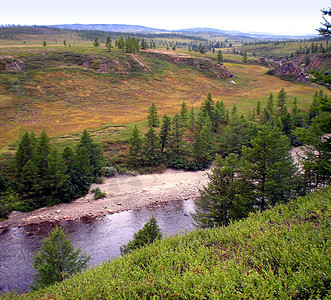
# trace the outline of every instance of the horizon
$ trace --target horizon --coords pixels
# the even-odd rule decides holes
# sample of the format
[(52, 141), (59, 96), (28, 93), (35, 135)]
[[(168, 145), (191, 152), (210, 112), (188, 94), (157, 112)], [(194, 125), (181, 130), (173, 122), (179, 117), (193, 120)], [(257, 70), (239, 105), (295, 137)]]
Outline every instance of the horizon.
[(277, 35), (317, 35), (316, 29), (321, 27), (322, 18), (321, 9), (330, 7), (330, 3), (325, 0), (295, 0), (291, 1), (279, 0), (277, 4), (267, 5), (261, 0), (253, 0), (249, 2), (242, 0), (224, 3), (213, 0), (204, 5), (195, 0), (184, 0), (180, 2), (173, 0), (169, 0), (165, 3), (156, 3), (149, 0), (136, 1), (130, 0), (123, 2), (110, 3), (104, 0), (95, 0), (92, 7), (87, 0), (58, 0), (56, 4), (47, 4), (41, 0), (32, 0), (28, 2), (24, 0), (15, 1), (2, 3), (2, 10), (7, 13), (0, 18), (3, 25), (40, 26), (71, 24), (117, 24), (141, 26), (169, 30), (177, 30), (191, 28), (211, 28), (226, 31), (236, 31), (248, 33), (263, 33)]

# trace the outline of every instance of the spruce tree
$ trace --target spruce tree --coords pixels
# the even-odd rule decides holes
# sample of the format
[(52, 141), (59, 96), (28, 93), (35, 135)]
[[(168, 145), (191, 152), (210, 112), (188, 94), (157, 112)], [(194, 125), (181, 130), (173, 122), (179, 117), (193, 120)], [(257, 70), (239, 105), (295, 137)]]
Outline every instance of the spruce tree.
[(216, 156), (215, 165), (212, 170), (212, 173), (208, 175), (209, 181), (208, 185), (204, 187), (200, 192), (201, 197), (199, 201), (196, 202), (196, 211), (193, 215), (196, 225), (203, 228), (220, 226), (225, 225), (229, 225), (230, 221), (240, 219), (248, 216), (249, 212), (253, 211), (252, 190), (248, 181), (247, 169), (245, 169), (245, 163), (240, 160), (238, 155), (231, 153), (224, 161), (221, 156)]
[(160, 119), (159, 121), (157, 109), (154, 102), (153, 101), (151, 105), (148, 109), (149, 113), (147, 119), (148, 117), (148, 123), (150, 127), (155, 127), (153, 128), (159, 127)]
[(81, 253), (80, 249), (75, 250), (71, 243), (67, 238), (65, 234), (61, 228), (56, 227), (42, 243), (41, 249), (37, 253), (35, 256), (33, 265), (36, 271), (32, 288), (36, 290), (37, 289), (44, 288), (57, 282), (59, 282), (86, 268), (90, 258), (88, 255)]

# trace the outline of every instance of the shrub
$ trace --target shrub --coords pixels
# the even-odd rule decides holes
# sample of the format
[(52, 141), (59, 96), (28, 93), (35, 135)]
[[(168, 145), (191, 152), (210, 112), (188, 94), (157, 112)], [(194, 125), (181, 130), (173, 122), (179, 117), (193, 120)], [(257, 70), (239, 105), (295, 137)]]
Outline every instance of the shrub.
[(104, 176), (109, 177), (111, 177), (117, 174), (117, 169), (114, 167), (105, 167), (104, 172)]
[(92, 193), (94, 193), (94, 199), (96, 200), (106, 197), (107, 193), (106, 192), (102, 192), (99, 187), (97, 188), (92, 190)]
[(105, 180), (104, 177), (96, 177), (94, 182), (97, 184), (103, 184)]

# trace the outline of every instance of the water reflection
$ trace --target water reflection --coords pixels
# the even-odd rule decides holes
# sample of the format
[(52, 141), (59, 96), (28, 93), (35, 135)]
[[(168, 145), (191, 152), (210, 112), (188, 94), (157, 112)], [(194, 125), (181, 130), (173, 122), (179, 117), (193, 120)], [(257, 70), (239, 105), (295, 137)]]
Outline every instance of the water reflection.
[[(188, 232), (194, 229), (190, 213), (194, 212), (194, 201), (190, 199), (183, 201), (174, 201), (162, 204), (157, 204), (139, 209), (119, 213), (105, 216), (101, 220), (65, 222), (61, 223), (74, 245), (91, 256), (90, 264), (93, 266), (120, 255), (119, 248), (130, 240), (135, 232), (143, 227), (152, 215), (156, 218), (164, 236), (174, 235), (182, 233), (186, 230)], [(0, 236), (0, 291), (13, 289), (24, 291), (28, 289), (33, 277), (32, 262), (32, 258), (35, 252), (40, 248), (41, 242), (51, 228), (16, 228), (11, 229)]]

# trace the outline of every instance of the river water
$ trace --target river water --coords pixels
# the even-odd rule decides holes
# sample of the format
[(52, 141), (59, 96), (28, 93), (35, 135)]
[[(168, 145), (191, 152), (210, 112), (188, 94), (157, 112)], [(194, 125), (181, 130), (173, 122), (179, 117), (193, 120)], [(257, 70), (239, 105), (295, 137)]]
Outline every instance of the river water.
[[(92, 267), (111, 259), (120, 255), (120, 247), (132, 239), (134, 233), (141, 229), (151, 216), (155, 217), (162, 231), (164, 237), (191, 231), (194, 229), (190, 213), (194, 212), (194, 201), (190, 199), (181, 201), (172, 201), (165, 203), (148, 206), (140, 209), (127, 211), (103, 217), (97, 220), (81, 221), (67, 221), (59, 224), (66, 229), (65, 230), (75, 247), (79, 247), (84, 252), (91, 256), (90, 265)], [(0, 291), (7, 291), (11, 290), (22, 291), (27, 291), (32, 282), (33, 274), (32, 258), (41, 245), (41, 241), (48, 233), (51, 228), (15, 227), (0, 235)]]

